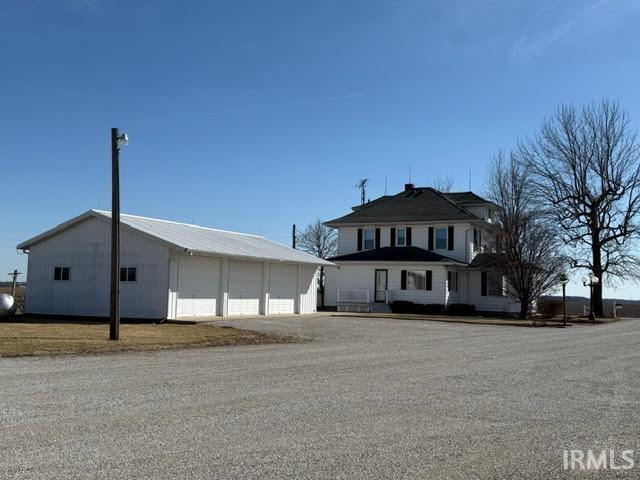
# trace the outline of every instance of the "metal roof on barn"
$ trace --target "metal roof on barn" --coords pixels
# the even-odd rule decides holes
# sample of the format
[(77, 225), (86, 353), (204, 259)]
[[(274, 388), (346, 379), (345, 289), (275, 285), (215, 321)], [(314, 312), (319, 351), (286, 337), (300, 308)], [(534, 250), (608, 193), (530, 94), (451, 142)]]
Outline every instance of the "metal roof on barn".
[[(196, 225), (131, 215), (121, 213), (120, 218), (121, 225), (150, 236), (174, 248), (188, 253), (225, 256), (250, 259), (329, 266), (334, 265), (329, 262), (303, 252), (272, 241), (260, 236), (215, 229)], [(26, 249), (55, 235), (91, 217), (109, 221), (111, 217), (111, 212), (96, 210), (90, 210), (82, 214), (18, 245), (17, 249)]]

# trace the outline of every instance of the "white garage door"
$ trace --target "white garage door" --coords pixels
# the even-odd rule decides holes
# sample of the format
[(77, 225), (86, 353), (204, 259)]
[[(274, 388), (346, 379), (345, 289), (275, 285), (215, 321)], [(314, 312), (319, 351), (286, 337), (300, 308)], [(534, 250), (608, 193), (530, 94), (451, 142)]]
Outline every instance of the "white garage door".
[(260, 312), (260, 298), (262, 294), (262, 263), (233, 261), (230, 263), (229, 280), (229, 288), (228, 315), (258, 315)]
[(270, 283), (269, 314), (293, 314), (295, 311), (295, 300), (297, 293), (297, 267), (288, 265), (271, 265), (270, 270)]
[(211, 258), (193, 256), (195, 257), (181, 257), (178, 275), (177, 317), (203, 316), (215, 316), (217, 312), (217, 300), (219, 295), (220, 269), (220, 260)]

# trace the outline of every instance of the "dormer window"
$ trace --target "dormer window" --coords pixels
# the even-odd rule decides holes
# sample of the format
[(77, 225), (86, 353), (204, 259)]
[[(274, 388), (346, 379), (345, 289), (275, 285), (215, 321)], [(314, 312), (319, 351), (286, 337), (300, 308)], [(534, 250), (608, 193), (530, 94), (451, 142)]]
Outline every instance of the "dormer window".
[(399, 246), (406, 246), (406, 228), (402, 227), (396, 229), (396, 245)]
[(363, 230), (363, 244), (364, 250), (373, 250), (375, 247), (375, 229), (371, 228), (368, 228)]

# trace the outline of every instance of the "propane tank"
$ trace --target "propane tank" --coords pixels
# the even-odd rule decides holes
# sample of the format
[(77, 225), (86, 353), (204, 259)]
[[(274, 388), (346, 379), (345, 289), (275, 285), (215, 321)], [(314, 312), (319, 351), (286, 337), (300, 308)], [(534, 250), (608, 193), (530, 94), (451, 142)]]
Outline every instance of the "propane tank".
[(15, 312), (17, 307), (14, 297), (8, 294), (4, 294), (0, 293), (0, 318), (4, 318), (12, 316)]

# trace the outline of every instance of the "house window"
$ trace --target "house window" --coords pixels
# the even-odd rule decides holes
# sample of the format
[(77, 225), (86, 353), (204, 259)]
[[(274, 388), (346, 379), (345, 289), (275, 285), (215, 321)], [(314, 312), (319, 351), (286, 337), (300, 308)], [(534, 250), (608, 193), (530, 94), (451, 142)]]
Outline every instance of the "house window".
[(487, 292), (489, 296), (504, 296), (504, 278), (502, 274), (495, 272), (489, 271), (491, 272), (487, 272)]
[(120, 281), (123, 282), (135, 282), (136, 280), (136, 267), (121, 267), (120, 270)]
[(426, 271), (407, 271), (406, 290), (425, 290), (426, 286)]
[(437, 249), (447, 249), (447, 228), (436, 228), (435, 230), (436, 248)]
[(458, 276), (457, 272), (449, 271), (447, 273), (448, 291), (451, 292), (457, 292), (458, 290)]
[(364, 229), (363, 232), (363, 238), (364, 250), (373, 250), (375, 247), (375, 229)]
[(396, 231), (396, 245), (399, 246), (406, 246), (406, 228), (397, 228)]
[(54, 267), (54, 280), (57, 281), (69, 281), (70, 279), (70, 267)]

